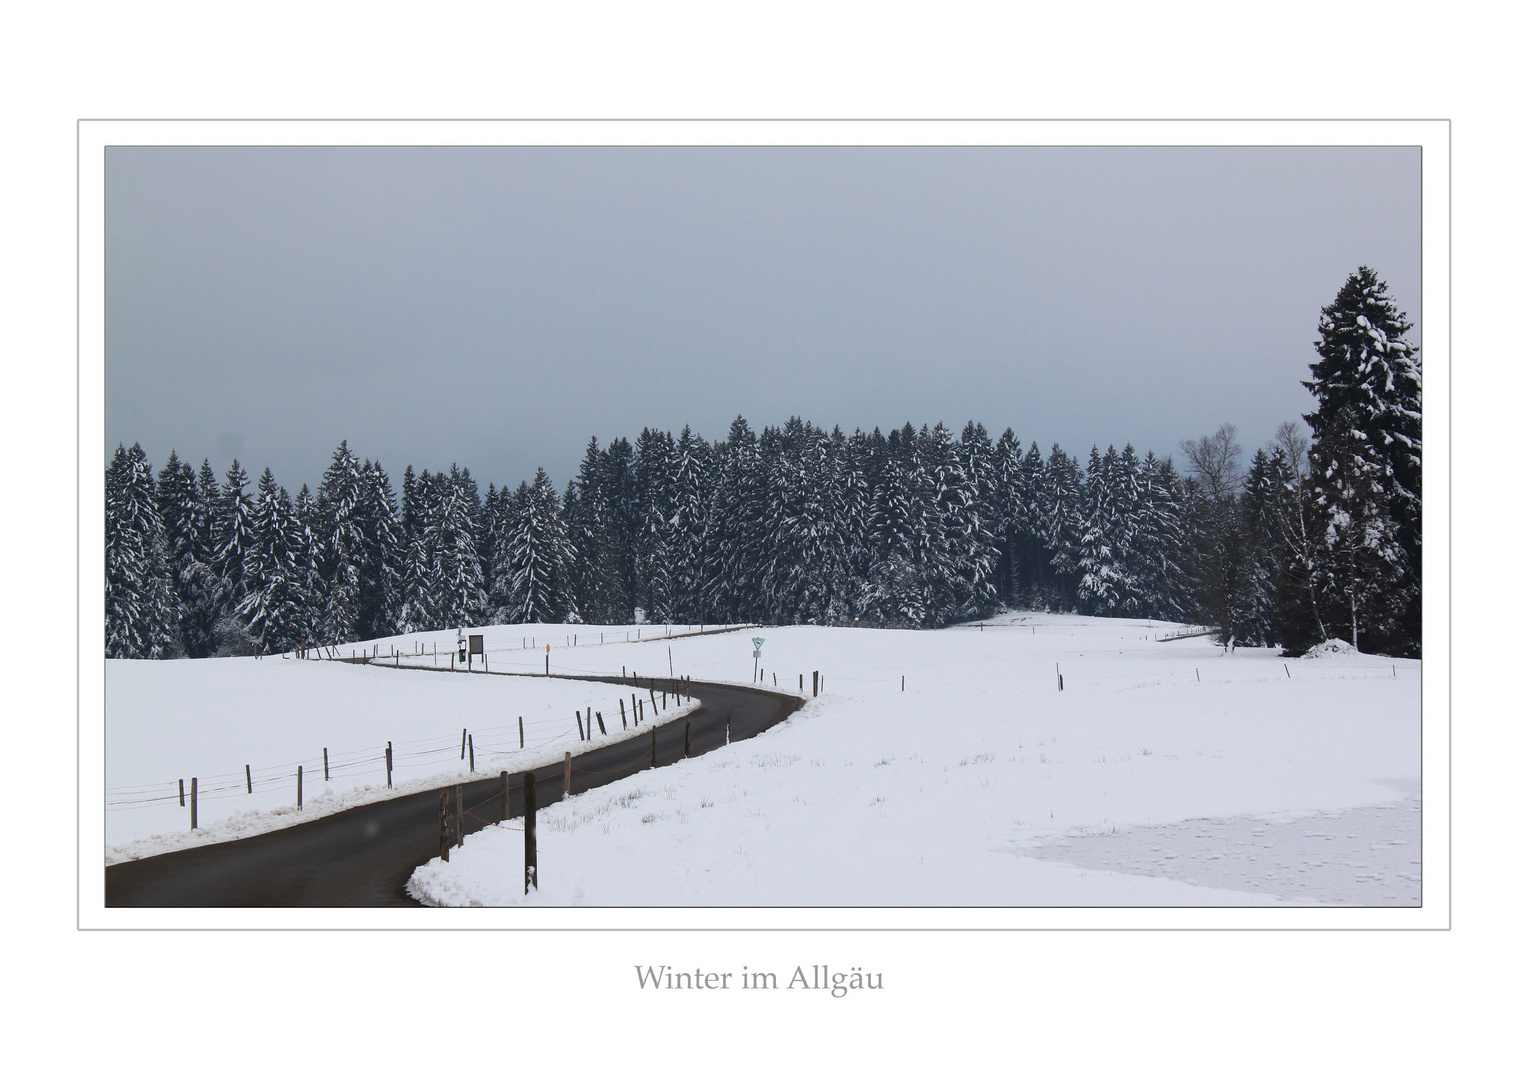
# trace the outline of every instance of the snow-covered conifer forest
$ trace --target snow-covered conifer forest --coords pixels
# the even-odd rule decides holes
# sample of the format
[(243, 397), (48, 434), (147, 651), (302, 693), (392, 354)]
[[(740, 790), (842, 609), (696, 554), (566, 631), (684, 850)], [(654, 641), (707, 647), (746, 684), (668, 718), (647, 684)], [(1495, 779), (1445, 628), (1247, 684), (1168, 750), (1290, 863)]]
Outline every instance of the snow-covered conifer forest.
[(533, 622), (628, 623), (637, 608), (652, 622), (767, 622), (926, 628), (987, 616), (1002, 606), (1196, 622), (1217, 628), (1224, 644), (1279, 645), (1294, 654), (1331, 637), (1350, 640), (1365, 652), (1420, 656), (1420, 362), (1407, 323), (1372, 270), (1363, 267), (1320, 314), (1308, 434), (1291, 421), (1247, 461), (1233, 426), (1180, 445), (1180, 458), (1109, 445), (1079, 456), (968, 421), (958, 434), (941, 423), (848, 434), (798, 418), (755, 432), (741, 415), (721, 440), (646, 428), (635, 438), (591, 439), (577, 476), (560, 495), (546, 475), (481, 491), (469, 469), (403, 471), (400, 481), (341, 441), (317, 488), (290, 494), (266, 468), (254, 481), (237, 459), (221, 474), (172, 455), (157, 473), (139, 446), (118, 447), (106, 475), (106, 652), (119, 659), (251, 655), (468, 625)]

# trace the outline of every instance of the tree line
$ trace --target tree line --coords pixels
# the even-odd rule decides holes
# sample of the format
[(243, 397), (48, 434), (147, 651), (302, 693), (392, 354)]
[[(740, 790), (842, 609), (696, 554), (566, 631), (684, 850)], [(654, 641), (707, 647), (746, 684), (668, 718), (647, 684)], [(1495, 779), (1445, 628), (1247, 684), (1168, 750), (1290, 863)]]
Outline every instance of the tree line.
[(1321, 314), (1308, 437), (1291, 422), (1244, 467), (1234, 427), (1180, 445), (1185, 467), (1127, 445), (1076, 457), (967, 422), (958, 437), (944, 426), (830, 433), (798, 418), (756, 433), (740, 415), (722, 441), (646, 428), (636, 439), (590, 440), (578, 474), (559, 495), (542, 469), (532, 481), (480, 491), (468, 468), (403, 473), (398, 491), (380, 462), (359, 459), (342, 441), (317, 487), (289, 495), (267, 468), (253, 485), (237, 460), (219, 480), (208, 460), (197, 470), (173, 452), (156, 477), (141, 447), (118, 448), (107, 471), (106, 655), (144, 658), (252, 654), (490, 622), (777, 622), (924, 628), (988, 616), (1003, 605), (1201, 622), (1217, 627), (1225, 644), (1280, 645), (1294, 653), (1329, 637), (1348, 637), (1366, 651), (1420, 654), (1420, 362), (1384, 286), (1365, 266)]

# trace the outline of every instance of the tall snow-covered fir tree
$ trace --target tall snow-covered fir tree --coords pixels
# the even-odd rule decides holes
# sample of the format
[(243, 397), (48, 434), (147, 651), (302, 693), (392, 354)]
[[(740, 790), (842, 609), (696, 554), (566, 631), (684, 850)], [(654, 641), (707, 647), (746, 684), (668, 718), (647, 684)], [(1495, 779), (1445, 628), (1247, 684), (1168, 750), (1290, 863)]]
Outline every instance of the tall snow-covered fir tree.
[(1298, 656), (1328, 637), (1322, 616), (1316, 574), (1321, 538), (1317, 531), (1309, 472), (1308, 439), (1293, 421), (1280, 425), (1274, 441), (1273, 466), (1282, 483), (1272, 506), (1275, 563), (1273, 605), (1279, 640), (1286, 656)]
[(360, 639), (362, 591), (361, 578), (364, 555), (364, 534), (361, 514), (362, 482), (360, 461), (349, 450), (347, 441), (343, 441), (335, 451), (320, 483), (317, 495), (319, 574), (324, 590), (324, 609), (318, 633), (322, 644), (335, 644)]
[(575, 554), (566, 534), (557, 494), (544, 470), (538, 469), (533, 484), (522, 484), (513, 499), (511, 514), (495, 547), (499, 561), (493, 574), (503, 582), (494, 589), (507, 597), (507, 605), (496, 614), (497, 621), (512, 623), (582, 621), (570, 590), (570, 574)]
[(1079, 571), (1078, 557), (1083, 526), (1083, 481), (1079, 464), (1057, 444), (1053, 444), (1051, 453), (1045, 465), (1039, 504), (1039, 515), (1044, 550), (1048, 556), (1046, 582), (1041, 594), (1048, 605), (1069, 611), (1076, 602), (1076, 584)]
[(427, 543), (431, 510), (427, 496), (432, 487), (430, 474), (426, 468), (415, 481), (411, 467), (405, 472), (405, 508), (404, 521), (407, 544), (403, 565), (398, 620), (399, 632), (408, 633), (446, 628), (439, 611), (439, 588), (434, 576), (434, 565)]
[(1141, 466), (1140, 496), (1137, 513), (1138, 525), (1133, 573), (1138, 583), (1145, 616), (1156, 619), (1177, 620), (1187, 617), (1187, 590), (1184, 583), (1183, 558), (1182, 485), (1171, 459), (1159, 460), (1149, 451)]
[(359, 479), (360, 491), (357, 510), (360, 525), (361, 541), (358, 579), (359, 591), (357, 634), (362, 639), (390, 636), (400, 631), (398, 625), (402, 599), (404, 570), (407, 548), (399, 521), (390, 479), (380, 463), (366, 461), (362, 466)]
[[(215, 649), (215, 626), (217, 618), (217, 580), (212, 568), (211, 513), (191, 466), (173, 451), (159, 475), (157, 501), (165, 529), (168, 563), (180, 606), (179, 636), (186, 655), (193, 658), (211, 656)], [(204, 463), (204, 471), (211, 478), (210, 465)]]
[(673, 558), (672, 583), (676, 619), (685, 622), (699, 622), (702, 615), (703, 553), (705, 519), (711, 484), (709, 447), (705, 440), (696, 437), (686, 424), (674, 446), (672, 478), (673, 513), (669, 541)]
[[(603, 480), (607, 462), (595, 438), (591, 437), (577, 478), (572, 483), (573, 497), (564, 501), (563, 518), (573, 557), (568, 571), (570, 584), (584, 619), (593, 623), (622, 624), (630, 620), (632, 607), (622, 570), (621, 555)], [(499, 518), (500, 536), (495, 545), (494, 588), (507, 590), (513, 577), (496, 569), (505, 563), (506, 550), (503, 546), (516, 513), (513, 502), (506, 490), (504, 511)], [(495, 593), (495, 605), (508, 609), (508, 593)]]
[(157, 506), (153, 471), (139, 443), (128, 450), (119, 445), (106, 474), (106, 522), (105, 572), (106, 655), (110, 658), (161, 659), (184, 654), (180, 636), (180, 605), (171, 578), (170, 560), (164, 526)]
[(635, 497), (632, 544), (633, 581), (636, 586), (636, 604), (644, 609), (650, 622), (666, 623), (674, 620), (674, 545), (672, 541), (674, 448), (671, 436), (666, 432), (644, 427), (636, 443), (633, 458)]
[(1304, 416), (1310, 427), (1311, 494), (1320, 540), (1315, 574), (1328, 630), (1350, 632), (1360, 650), (1419, 655), (1421, 644), (1421, 378), (1419, 354), (1406, 337), (1412, 327), (1373, 270), (1364, 266), (1348, 277), (1332, 304), (1322, 309), (1311, 380), (1305, 383), (1318, 402), (1314, 412)]
[(307, 560), (309, 552), (304, 533), (285, 489), (278, 487), (270, 469), (266, 467), (259, 480), (255, 498), (254, 545), (245, 555), (245, 576), (248, 589), (236, 612), (263, 653), (277, 653), (299, 647), (308, 637), (313, 600), (308, 590), (313, 579)]
[(1125, 518), (1120, 505), (1118, 454), (1111, 445), (1103, 456), (1094, 445), (1091, 449), (1083, 498), (1080, 534), (1075, 559), (1079, 611), (1089, 615), (1108, 616), (1125, 613), (1134, 588), (1125, 562)]
[(765, 519), (767, 498), (762, 475), (762, 462), (758, 438), (740, 414), (732, 423), (726, 440), (717, 447), (717, 474), (704, 542), (704, 566), (701, 590), (702, 621), (733, 622), (754, 618), (759, 608), (759, 584), (766, 553), (758, 524)]
[(218, 496), (214, 533), (215, 539), (212, 568), (218, 583), (217, 651), (219, 655), (242, 655), (250, 651), (247, 632), (234, 613), (246, 593), (244, 561), (255, 542), (253, 526), (254, 502), (247, 491), (248, 475), (235, 457), (231, 463)]
[(476, 486), (453, 465), (450, 474), (435, 474), (434, 505), (424, 532), (424, 547), (430, 561), (429, 575), (436, 592), (434, 616), (441, 622), (441, 628), (479, 625), (487, 620), (487, 581), (478, 556)]

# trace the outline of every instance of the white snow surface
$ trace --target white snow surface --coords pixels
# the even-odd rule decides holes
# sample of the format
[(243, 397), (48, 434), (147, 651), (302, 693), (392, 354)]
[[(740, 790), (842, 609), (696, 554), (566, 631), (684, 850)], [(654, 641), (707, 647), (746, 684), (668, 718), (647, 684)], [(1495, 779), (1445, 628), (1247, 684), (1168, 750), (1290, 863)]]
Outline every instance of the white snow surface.
[[(1332, 886), (1318, 896), (1298, 894), (1297, 873), (1214, 875), (1177, 869), (1178, 859), (1056, 857), (1085, 837), (1138, 835), (1141, 845), (1160, 848), (1163, 826), (1195, 821), (1194, 834), (1211, 835), (1209, 824), (1275, 814), (1278, 820), (1329, 819), (1357, 807), (1391, 808), (1362, 827), (1364, 860), (1406, 857), (1403, 869), (1319, 864), (1324, 875), (1420, 877), (1408, 842), (1420, 769), (1420, 662), (1325, 650), (1319, 663), (1244, 646), (1227, 655), (1207, 637), (1160, 641), (1185, 628), (1166, 623), (1018, 612), (986, 623), (925, 632), (789, 626), (653, 643), (617, 643), (552, 651), (552, 667), (604, 672), (666, 668), (670, 648), (676, 671), (699, 679), (750, 682), (753, 662), (750, 636), (763, 636), (763, 685), (797, 693), (820, 670), (824, 692), (784, 723), (756, 738), (570, 798), (538, 815), (540, 891), (522, 895), (522, 832), (496, 827), (471, 836), (447, 864), (435, 859), (414, 873), (409, 891), (424, 903), (443, 905), (650, 906), (1177, 906), (1345, 902), (1357, 892)], [(533, 658), (505, 653), (494, 662), (529, 669)]]
[(1306, 659), (1316, 659), (1324, 657), (1341, 657), (1355, 655), (1357, 651), (1354, 646), (1344, 640), (1337, 638), (1332, 638), (1310, 647), (1302, 656)]
[[(362, 665), (279, 657), (157, 661), (107, 660), (105, 678), (106, 730), (106, 863), (266, 832), (368, 802), (507, 771), (523, 771), (631, 735), (621, 729), (620, 702), (630, 714), (632, 687), (554, 680), (481, 676), (482, 661), (474, 657), (474, 674), (449, 671), (452, 631), (403, 637), (353, 647), (357, 653), (402, 648), (396, 664), (445, 670), (397, 671), (389, 664)], [(474, 629), (487, 637), (490, 671), (502, 655), (516, 653), (519, 671), (544, 670), (547, 627)], [(601, 711), (608, 735), (579, 741), (577, 712)], [(521, 630), (539, 637), (540, 668), (524, 660), (533, 653), (521, 647)], [(669, 699), (660, 721), (676, 719), (696, 707)], [(198, 829), (190, 831), (191, 777), (198, 778)], [(460, 754), (463, 728), (471, 733), (476, 772)], [(387, 788), (384, 748), (390, 740), (394, 749), (393, 788)], [(303, 766), (303, 807), (296, 807), (298, 765)], [(638, 628), (593, 628), (614, 639)], [(525, 749), (519, 747), (519, 717), (524, 719)], [(644, 726), (653, 716), (642, 693)], [(329, 780), (324, 779), (323, 748), (329, 753)], [(180, 806), (179, 784), (184, 780), (187, 806)], [(247, 791), (245, 765), (249, 765), (254, 792)], [(559, 662), (572, 651), (560, 648), (552, 654)], [(644, 639), (664, 628), (643, 626)]]

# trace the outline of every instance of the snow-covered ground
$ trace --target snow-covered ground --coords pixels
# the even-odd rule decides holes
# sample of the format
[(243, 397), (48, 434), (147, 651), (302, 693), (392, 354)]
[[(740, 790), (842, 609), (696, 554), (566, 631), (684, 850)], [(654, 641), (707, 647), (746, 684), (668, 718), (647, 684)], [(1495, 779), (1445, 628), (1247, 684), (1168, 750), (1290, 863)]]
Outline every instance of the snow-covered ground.
[[(666, 641), (585, 643), (598, 628), (539, 628), (553, 639), (551, 671), (668, 673), (700, 678), (748, 683), (754, 670), (749, 636), (763, 636), (763, 683), (795, 691), (820, 670), (825, 691), (784, 724), (754, 739), (580, 795), (542, 811), (538, 823), (541, 892), (520, 896), (521, 836), (497, 829), (475, 834), (447, 865), (432, 861), (415, 873), (410, 889), (423, 901), (451, 905), (935, 905), (939, 906), (1202, 905), (1301, 903), (1416, 903), (1406, 884), (1419, 877), (1412, 825), (1420, 769), (1420, 664), (1341, 652), (1285, 661), (1272, 650), (1240, 649), (1228, 656), (1204, 637), (1162, 641), (1182, 628), (1151, 622), (1012, 612), (988, 624), (928, 632), (792, 627)], [(1348, 845), (1354, 889), (1339, 888), (1342, 869), (1300, 850), (1301, 837), (1272, 852), (1265, 830), (1311, 817), (1317, 846), (1344, 810), (1380, 807)], [(1268, 862), (1249, 847), (1237, 873), (1209, 873), (1213, 850), (1179, 861), (1162, 831), (1187, 824), (1212, 849), (1214, 828), (1243, 829), (1224, 844), (1262, 845)], [(490, 632), (490, 663), (529, 670), (547, 663), (546, 653), (505, 648), (511, 627)], [(1086, 837), (1136, 838), (1139, 848), (1096, 857), (1079, 854)], [(1316, 894), (1299, 886), (1311, 863), (1339, 886)], [(1371, 901), (1354, 886), (1379, 872), (1387, 884)]]
[[(353, 806), (474, 776), (462, 746), (463, 728), (470, 734), (477, 777), (529, 768), (624, 737), (620, 716), (622, 691), (616, 686), (556, 680), (486, 677), (443, 671), (398, 671), (379, 666), (270, 657), (164, 661), (106, 661), (106, 859), (107, 863), (269, 831)], [(579, 725), (592, 709), (602, 713), (608, 735), (580, 741)], [(190, 831), (191, 778), (198, 780), (198, 829)], [(385, 749), (390, 741), (394, 749), (393, 788), (387, 788)], [(692, 709), (669, 699), (663, 722)], [(303, 806), (296, 808), (298, 765), (303, 768)], [(651, 720), (650, 705), (643, 701), (644, 720)], [(179, 802), (184, 780), (187, 806)], [(326, 748), (330, 775), (323, 774)]]

